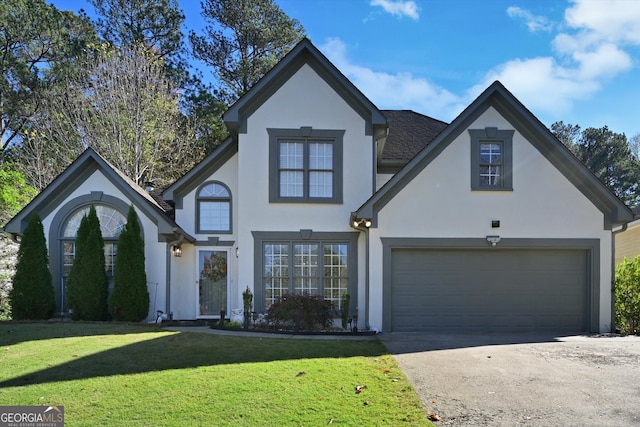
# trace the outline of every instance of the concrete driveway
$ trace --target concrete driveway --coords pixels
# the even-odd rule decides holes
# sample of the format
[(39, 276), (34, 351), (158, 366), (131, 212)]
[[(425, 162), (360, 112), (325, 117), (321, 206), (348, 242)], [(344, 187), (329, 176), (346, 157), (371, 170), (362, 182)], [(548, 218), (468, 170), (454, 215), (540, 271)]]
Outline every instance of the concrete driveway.
[(421, 398), (427, 414), (437, 414), (441, 419), (436, 425), (469, 426), (629, 426), (640, 425), (640, 337), (600, 336), (568, 336), (564, 337), (513, 335), (446, 335), (438, 336), (415, 333), (392, 333), (378, 336), (393, 355)]

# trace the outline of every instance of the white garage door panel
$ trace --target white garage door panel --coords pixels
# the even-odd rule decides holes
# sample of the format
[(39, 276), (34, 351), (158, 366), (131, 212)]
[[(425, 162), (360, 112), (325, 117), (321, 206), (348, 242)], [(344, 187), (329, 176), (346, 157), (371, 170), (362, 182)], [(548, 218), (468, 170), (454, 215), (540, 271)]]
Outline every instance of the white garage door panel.
[(586, 252), (582, 250), (444, 250), (422, 249), (394, 249), (392, 255), (391, 328), (395, 331), (541, 331), (581, 331), (587, 329), (587, 296)]

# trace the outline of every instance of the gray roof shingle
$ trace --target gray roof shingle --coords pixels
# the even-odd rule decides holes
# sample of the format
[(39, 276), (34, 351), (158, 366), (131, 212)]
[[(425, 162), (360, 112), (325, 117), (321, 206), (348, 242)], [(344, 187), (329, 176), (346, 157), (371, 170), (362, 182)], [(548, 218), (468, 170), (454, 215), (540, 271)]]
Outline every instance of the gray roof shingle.
[(389, 124), (389, 131), (386, 143), (381, 158), (382, 161), (402, 161), (406, 162), (411, 159), (434, 139), (448, 124), (439, 120), (420, 114), (410, 110), (381, 110), (383, 114), (387, 117)]

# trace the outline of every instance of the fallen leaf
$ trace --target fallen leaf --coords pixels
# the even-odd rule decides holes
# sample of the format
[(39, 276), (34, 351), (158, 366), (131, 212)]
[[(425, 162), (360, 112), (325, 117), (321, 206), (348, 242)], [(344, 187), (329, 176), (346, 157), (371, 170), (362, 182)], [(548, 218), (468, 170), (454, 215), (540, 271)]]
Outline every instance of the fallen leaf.
[(297, 377), (305, 375), (306, 373), (305, 371), (301, 371), (295, 376)]
[(362, 392), (362, 390), (367, 388), (366, 385), (362, 385), (360, 386), (356, 386), (355, 389), (355, 393), (357, 393), (357, 394)]
[(441, 417), (439, 415), (435, 414), (430, 414), (429, 417), (430, 420), (433, 421), (441, 421)]

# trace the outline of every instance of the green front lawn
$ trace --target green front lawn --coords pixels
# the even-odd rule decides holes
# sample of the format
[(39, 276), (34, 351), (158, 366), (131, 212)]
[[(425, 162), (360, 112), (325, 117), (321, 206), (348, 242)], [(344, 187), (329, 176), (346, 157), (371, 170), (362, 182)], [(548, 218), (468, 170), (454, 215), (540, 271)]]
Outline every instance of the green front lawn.
[[(152, 325), (131, 325), (107, 323), (22, 323), (0, 322), (0, 405), (64, 405), (66, 426), (210, 426), (241, 425), (254, 426), (389, 425), (430, 426), (418, 398), (392, 357), (379, 341), (298, 340), (291, 339), (221, 336), (208, 334), (171, 332)], [(363, 386), (360, 393), (356, 393), (357, 386)]]

